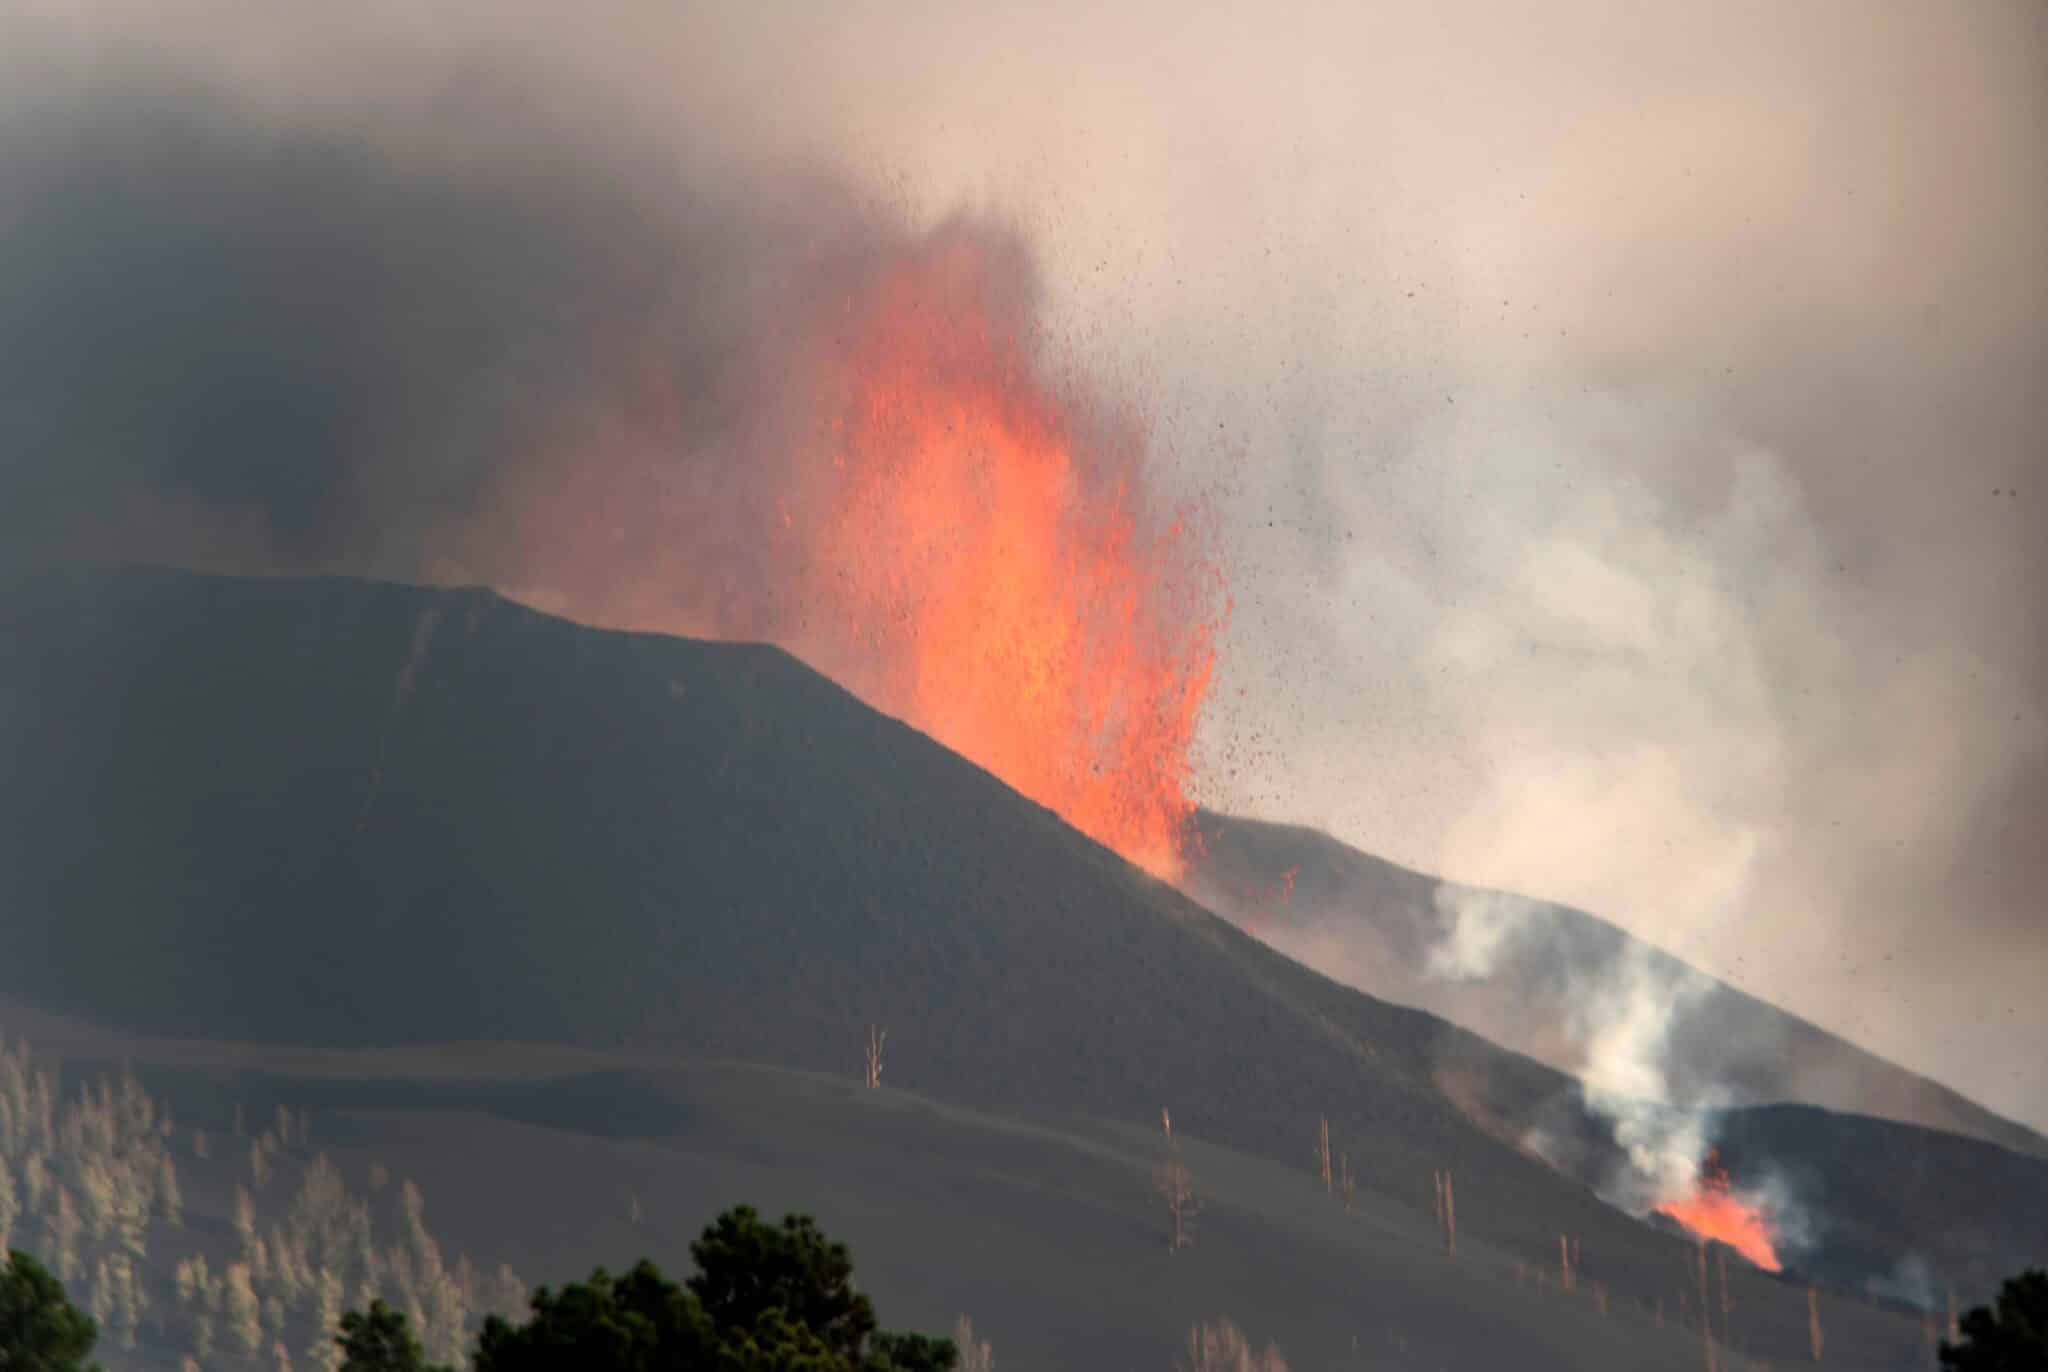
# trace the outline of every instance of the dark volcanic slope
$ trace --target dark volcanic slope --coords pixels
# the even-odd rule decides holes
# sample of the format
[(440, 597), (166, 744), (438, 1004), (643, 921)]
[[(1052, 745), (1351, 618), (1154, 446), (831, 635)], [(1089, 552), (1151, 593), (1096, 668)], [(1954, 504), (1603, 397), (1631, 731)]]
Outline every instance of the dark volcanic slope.
[[(0, 801), (0, 992), (155, 1034), (333, 1046), (494, 1039), (745, 1060), (852, 1075), (868, 1023), (888, 1027), (886, 1081), (964, 1104), (1154, 1124), (1165, 1105), (1182, 1133), (1302, 1167), (1322, 1115), (1368, 1191), (1426, 1208), (1432, 1168), (1455, 1171), (1461, 1227), (1510, 1253), (1553, 1253), (1560, 1231), (1661, 1272), (1683, 1253), (1512, 1146), (1531, 1110), (1570, 1098), (1559, 1075), (1422, 1013), (1375, 1001), (1299, 966), (1127, 865), (966, 762), (775, 650), (595, 631), (529, 611), (484, 591), (434, 591), (341, 580), (260, 583), (158, 571), (47, 572), (0, 586), (0, 739), (12, 781)], [(1902, 1252), (1924, 1227), (1910, 1218), (1887, 1224)]]
[[(1929, 1283), (1988, 1293), (2021, 1266), (2040, 1266), (2048, 1257), (2048, 1195), (2039, 1161), (1968, 1137), (1802, 1106), (1773, 1106), (1734, 1111), (1719, 1124), (1723, 1146), (1733, 1158), (1779, 1160), (1817, 1227), (1812, 1271), (1879, 1290), (1904, 1290), (1895, 1270), (1917, 1266), (1929, 1272)], [(1918, 1235), (1913, 1257), (1902, 1259), (1896, 1244), (1903, 1232)], [(1870, 1282), (1868, 1276), (1890, 1266), (1895, 1276)]]
[(1456, 1166), (1473, 1214), (1533, 1187), (1554, 1189), (1590, 1229), (1628, 1223), (1469, 1123), (1431, 1084), (1431, 1063), (1448, 1042), (1536, 1096), (1558, 1092), (1557, 1077), (1419, 1013), (1375, 1002), (1301, 968), (1124, 863), (987, 775), (776, 650), (596, 631), (538, 614), (483, 591), (436, 591), (339, 580), (270, 582), (95, 569), (39, 574), (0, 592), (0, 635), (18, 648), (0, 666), (0, 740), (15, 780), (0, 799), (0, 991), (156, 1034), (335, 1045), (479, 1039), (567, 1042), (856, 1072), (867, 1024), (888, 1027), (886, 1079), (962, 1101), (1155, 1121), (1165, 1105), (1185, 1131), (1301, 1163), (1322, 1113), (1342, 1137), (1380, 1139), (1371, 1185), (1426, 1198), (1431, 1167)]
[[(861, 1283), (894, 1325), (945, 1331), (966, 1310), (1009, 1368), (1113, 1372), (1174, 1367), (1191, 1323), (1228, 1315), (1259, 1339), (1278, 1339), (1295, 1369), (1371, 1367), (1376, 1372), (1682, 1372), (1702, 1366), (1700, 1334), (1677, 1320), (1697, 1277), (1647, 1230), (1621, 1248), (1582, 1250), (1576, 1292), (1534, 1278), (1545, 1262), (1502, 1251), (1468, 1227), (1453, 1260), (1427, 1207), (1366, 1195), (1348, 1212), (1299, 1168), (1188, 1139), (1180, 1147), (1204, 1198), (1194, 1247), (1171, 1253), (1149, 1179), (1162, 1151), (1156, 1128), (1068, 1116), (1019, 1119), (896, 1089), (865, 1090), (853, 1079), (743, 1064), (635, 1064), (582, 1050), (473, 1045), (337, 1052), (148, 1040), (0, 1003), (0, 1032), (30, 1031), (68, 1064), (61, 1098), (117, 1064), (131, 1065), (178, 1122), (230, 1138), (235, 1113), (262, 1120), (289, 1106), (297, 1129), (259, 1183), (242, 1148), (177, 1149), (184, 1220), (149, 1230), (144, 1279), (153, 1299), (134, 1355), (108, 1349), (110, 1372), (171, 1372), (197, 1332), (172, 1285), (176, 1263), (198, 1253), (219, 1271), (245, 1254), (233, 1220), (236, 1186), (252, 1191), (259, 1227), (289, 1224), (316, 1153), (339, 1166), (349, 1188), (370, 1203), (377, 1234), (405, 1233), (395, 1186), (377, 1192), (375, 1167), (424, 1187), (427, 1219), (444, 1247), (492, 1268), (509, 1261), (526, 1281), (555, 1284), (647, 1254), (674, 1272), (688, 1268), (688, 1243), (714, 1212), (740, 1198), (813, 1213), (856, 1254)], [(1927, 1366), (1921, 1320), (1896, 1309), (1822, 1293), (1830, 1365), (1903, 1372)], [(1734, 1315), (1716, 1322), (1735, 1350), (1772, 1356), (1806, 1347), (1806, 1292), (1735, 1265), (1727, 1274)], [(311, 1346), (316, 1302), (272, 1278), (258, 1289), (286, 1293), (291, 1347)], [(1751, 1372), (1760, 1365), (1718, 1349), (1727, 1372)], [(1617, 1282), (1658, 1288), (1631, 1299)]]
[[(1578, 989), (1627, 959), (1640, 957), (1670, 981), (1708, 978), (1673, 957), (1642, 945), (1607, 921), (1567, 907), (1530, 901), (1490, 976), (1458, 982), (1426, 975), (1429, 957), (1449, 930), (1444, 902), (1492, 895), (1454, 886), (1373, 857), (1314, 830), (1206, 813), (1199, 819), (1206, 846), (1187, 883), (1198, 899), (1306, 964), (1372, 995), (1422, 1008), (1572, 1073), (1579, 1058), (1566, 1033)], [(1718, 982), (1711, 982), (1675, 1025), (1668, 1067), (1676, 1093), (1721, 1089), (1743, 1104), (1801, 1102), (1964, 1134), (2048, 1159), (2048, 1139), (1977, 1105), (1949, 1088), (1894, 1065), (1800, 1018)]]

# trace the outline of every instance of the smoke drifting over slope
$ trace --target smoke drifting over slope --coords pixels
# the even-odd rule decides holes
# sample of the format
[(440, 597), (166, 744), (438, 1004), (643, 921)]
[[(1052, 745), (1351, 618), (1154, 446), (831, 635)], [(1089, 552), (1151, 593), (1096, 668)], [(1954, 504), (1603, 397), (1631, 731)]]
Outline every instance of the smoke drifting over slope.
[(1062, 365), (1041, 324), (1036, 265), (1014, 226), (984, 215), (922, 226), (843, 179), (815, 172), (744, 181), (672, 168), (626, 140), (589, 165), (563, 130), (493, 96), (471, 111), (477, 135), (437, 126), (425, 156), (338, 137), (333, 129), (250, 126), (216, 96), (139, 69), (84, 108), (26, 101), (47, 132), (8, 170), (18, 205), (0, 347), (23, 359), (1, 500), (8, 543), (43, 555), (93, 553), (245, 571), (337, 570), (419, 580), (488, 582), (593, 622), (782, 642), (1154, 871), (1172, 871), (1189, 812), (1190, 750), (1221, 615), (1220, 584), (1195, 526), (1151, 490), (1145, 427), (1134, 411)]
[[(1211, 546), (1171, 532), (1176, 508), (1210, 487), (1234, 608), (1187, 764), (1206, 803), (1312, 823), (1413, 866), (1603, 912), (1709, 970), (2037, 1122), (2048, 1121), (2035, 990), (2048, 977), (2039, 832), (2048, 827), (2048, 646), (2040, 614), (2048, 303), (2045, 18), (2038, 5), (1559, 5), (1243, 6), (766, 6), (556, 13), (538, 5), (363, 6), (276, 21), (200, 0), (104, 1), (7, 19), (0, 323), (11, 400), (0, 420), (0, 533), (10, 553), (62, 550), (493, 582), (606, 622), (777, 635), (844, 615), (751, 601), (751, 588), (782, 585), (778, 463), (831, 407), (781, 405), (840, 289), (970, 242), (995, 313), (1046, 335), (1052, 356), (1141, 387), (1034, 376), (1074, 426), (1077, 481), (1114, 489), (1135, 431), (1152, 436), (1129, 496), (1140, 586), (1175, 566), (1206, 587)], [(1154, 635), (1177, 663), (1203, 663), (1214, 603)]]

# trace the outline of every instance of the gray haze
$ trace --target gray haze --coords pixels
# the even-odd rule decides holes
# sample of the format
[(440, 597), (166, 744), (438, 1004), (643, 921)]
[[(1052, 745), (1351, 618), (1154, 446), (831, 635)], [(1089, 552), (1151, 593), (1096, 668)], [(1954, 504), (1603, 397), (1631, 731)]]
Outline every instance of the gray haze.
[(1713, 972), (2037, 1124), (2047, 1124), (2048, 643), (2037, 599), (2048, 548), (2048, 12), (2036, 3), (1296, 6), (754, 6), (699, 10), (383, 5), (258, 20), (224, 4), (10, 4), (0, 29), (1, 535), (13, 546), (496, 581), (591, 615), (680, 628), (729, 585), (581, 585), (560, 528), (519, 518), (521, 481), (571, 467), (585, 523), (636, 545), (649, 580), (741, 582), (761, 567), (718, 521), (640, 524), (739, 462), (768, 491), (784, 430), (758, 378), (801, 360), (783, 329), (856, 262), (917, 249), (920, 231), (963, 209), (1061, 350), (1152, 419), (1159, 488), (1209, 502), (1235, 604), (1202, 744), (1205, 803), (1309, 823), (1412, 866), (1594, 909)]

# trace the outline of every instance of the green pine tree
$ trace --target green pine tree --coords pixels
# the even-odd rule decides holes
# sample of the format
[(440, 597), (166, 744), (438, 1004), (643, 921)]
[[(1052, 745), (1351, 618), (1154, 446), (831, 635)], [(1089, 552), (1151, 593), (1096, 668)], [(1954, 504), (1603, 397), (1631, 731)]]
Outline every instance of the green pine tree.
[(2004, 1282), (1994, 1308), (1978, 1307), (1966, 1313), (1959, 1322), (1960, 1343), (1943, 1342), (1939, 1351), (1940, 1365), (1949, 1372), (2048, 1372), (2048, 1271), (2030, 1270)]
[(336, 1340), (343, 1350), (342, 1372), (453, 1372), (449, 1369), (432, 1367), (426, 1361), (422, 1346), (410, 1328), (407, 1316), (376, 1299), (367, 1313), (349, 1311), (340, 1318), (340, 1334)]
[[(27, 1253), (11, 1250), (5, 1269), (0, 1271), (0, 1367), (10, 1372), (87, 1372), (87, 1361), (99, 1332), (93, 1318), (71, 1305), (59, 1280)], [(99, 1372), (95, 1364), (88, 1372)]]
[[(771, 1226), (749, 1207), (738, 1207), (720, 1216), (691, 1247), (698, 1271), (682, 1286), (645, 1260), (618, 1278), (600, 1269), (584, 1282), (534, 1293), (529, 1317), (519, 1325), (496, 1315), (485, 1322), (472, 1362), (473, 1372), (650, 1372), (695, 1368), (725, 1372), (952, 1372), (959, 1358), (952, 1340), (880, 1331), (871, 1301), (852, 1286), (852, 1262), (846, 1246), (829, 1241), (809, 1217), (794, 1214)], [(367, 1316), (353, 1312), (343, 1319), (344, 1372), (430, 1372), (403, 1315), (377, 1302)]]

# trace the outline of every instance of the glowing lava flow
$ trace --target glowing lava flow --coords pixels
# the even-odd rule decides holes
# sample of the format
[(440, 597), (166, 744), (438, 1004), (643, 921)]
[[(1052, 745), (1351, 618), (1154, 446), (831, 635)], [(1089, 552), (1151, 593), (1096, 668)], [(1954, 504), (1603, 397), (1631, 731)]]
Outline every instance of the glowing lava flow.
[(1039, 364), (1030, 302), (974, 234), (940, 234), (847, 294), (834, 332), (841, 343), (827, 385), (820, 460), (801, 478), (791, 536), (803, 546), (804, 588), (815, 616), (808, 630), (860, 690), (1111, 848), (1162, 876), (1176, 875), (1190, 816), (1190, 746), (1214, 662), (1220, 582), (1184, 519), (1149, 521), (1140, 499), (1144, 440), (1136, 425), (1051, 382)]
[(1765, 1271), (1780, 1272), (1781, 1265), (1776, 1252), (1776, 1227), (1761, 1209), (1733, 1195), (1726, 1169), (1720, 1165), (1717, 1154), (1710, 1152), (1702, 1168), (1692, 1197), (1659, 1203), (1654, 1210), (1680, 1223), (1699, 1238), (1724, 1243)]

